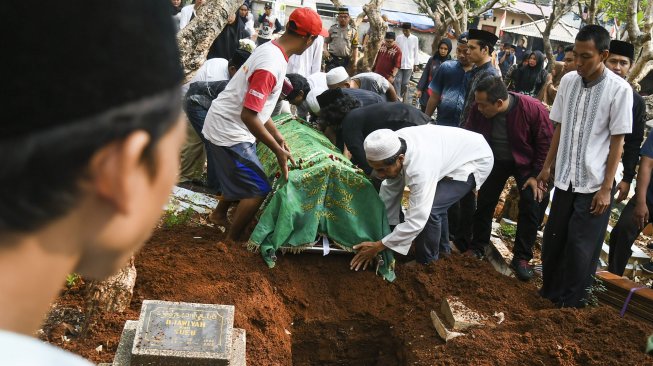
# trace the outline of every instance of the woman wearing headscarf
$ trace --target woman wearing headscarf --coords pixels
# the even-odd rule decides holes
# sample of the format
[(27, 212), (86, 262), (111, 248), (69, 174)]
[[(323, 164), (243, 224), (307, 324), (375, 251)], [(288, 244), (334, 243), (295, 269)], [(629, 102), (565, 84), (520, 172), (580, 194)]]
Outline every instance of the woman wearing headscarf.
[(239, 39), (248, 38), (244, 23), (239, 15), (239, 9), (237, 13), (229, 16), (226, 25), (210, 47), (208, 54), (207, 59), (220, 58), (230, 60), (235, 53), (235, 52), (239, 47)]
[(504, 81), (509, 91), (514, 91), (514, 78), (516, 75), (518, 70), (524, 67), (528, 67), (528, 60), (532, 52), (526, 50), (523, 54), (523, 58), (518, 60), (518, 62), (511, 66), (506, 74), (502, 75), (504, 79)]
[(240, 20), (244, 25), (244, 35), (247, 36), (243, 38), (251, 38), (255, 32), (253, 16), (250, 11), (249, 6), (247, 2), (246, 2), (241, 5), (238, 12), (238, 16)]
[(426, 106), (431, 93), (429, 86), (433, 77), (441, 64), (448, 60), (452, 59), (450, 55), (452, 48), (452, 43), (448, 38), (444, 38), (438, 43), (438, 48), (434, 55), (428, 60), (421, 77), (417, 85), (416, 97), (419, 98), (420, 108), (425, 113)]
[(539, 93), (546, 80), (548, 74), (546, 70), (544, 70), (544, 55), (539, 51), (535, 51), (527, 58), (528, 62), (527, 66), (523, 66), (515, 72), (517, 74), (513, 76), (514, 82), (514, 91), (526, 95), (533, 97), (536, 97)]
[(548, 106), (551, 106), (557, 94), (557, 89), (559, 85), (561, 79), (564, 74), (563, 68), (565, 63), (559, 62), (555, 62), (552, 72), (547, 76), (546, 81), (539, 94), (537, 98), (538, 99)]

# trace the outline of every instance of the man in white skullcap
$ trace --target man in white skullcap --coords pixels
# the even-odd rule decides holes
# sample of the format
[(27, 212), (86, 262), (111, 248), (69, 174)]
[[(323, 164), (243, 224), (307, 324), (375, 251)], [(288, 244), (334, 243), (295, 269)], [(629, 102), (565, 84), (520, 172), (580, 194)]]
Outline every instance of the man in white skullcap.
[(333, 69), (326, 74), (326, 81), (329, 89), (344, 88), (361, 89), (371, 91), (383, 97), (390, 102), (394, 102), (398, 100), (398, 97), (395, 89), (391, 83), (386, 80), (383, 76), (373, 72), (361, 73), (350, 77), (344, 67), (338, 67)]
[[(344, 67), (337, 67), (326, 73), (326, 78), (327, 86), (331, 89), (342, 87), (348, 87), (348, 83), (350, 79), (349, 75)], [(344, 85), (347, 84), (347, 86)]]
[[(394, 228), (392, 232), (381, 240), (376, 242), (363, 242), (353, 247), (358, 252), (351, 262), (351, 269), (365, 269), (381, 250), (387, 247), (406, 256), (414, 240), (416, 261), (423, 264), (439, 259), (441, 228), (447, 224), (443, 220), (449, 207), (459, 200), (471, 190), (480, 188), (492, 169), (493, 163), (493, 152), (482, 135), (469, 131), (457, 128), (433, 125), (414, 126), (395, 131), (384, 129), (374, 131), (365, 139), (364, 148), (368, 162), (377, 177), (384, 180), (379, 193), (385, 204), (389, 222)], [(405, 185), (410, 189), (409, 207), (403, 223), (398, 222), (402, 196)], [(443, 251), (448, 252), (449, 248), (443, 240)]]

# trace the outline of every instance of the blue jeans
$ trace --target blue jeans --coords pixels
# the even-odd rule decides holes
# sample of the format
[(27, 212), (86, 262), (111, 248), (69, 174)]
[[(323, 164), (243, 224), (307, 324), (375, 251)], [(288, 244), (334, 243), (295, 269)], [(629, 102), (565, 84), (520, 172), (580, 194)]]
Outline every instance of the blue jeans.
[(185, 104), (184, 108), (187, 116), (191, 124), (204, 143), (205, 149), (207, 152), (207, 183), (210, 189), (214, 190), (216, 192), (221, 192), (221, 188), (217, 178), (216, 164), (217, 163), (211, 154), (208, 154), (209, 148), (208, 144), (209, 144), (208, 140), (203, 136), (202, 131), (205, 119), (208, 112), (204, 107), (191, 102)]
[(471, 173), (466, 182), (447, 179), (443, 179), (438, 182), (430, 216), (423, 230), (417, 237), (415, 241), (416, 261), (423, 264), (427, 264), (432, 261), (439, 259), (439, 254), (441, 250), (447, 254), (451, 249), (448, 240), (443, 240), (443, 231), (447, 224), (447, 211), (453, 204), (457, 202), (476, 186), (474, 177)]

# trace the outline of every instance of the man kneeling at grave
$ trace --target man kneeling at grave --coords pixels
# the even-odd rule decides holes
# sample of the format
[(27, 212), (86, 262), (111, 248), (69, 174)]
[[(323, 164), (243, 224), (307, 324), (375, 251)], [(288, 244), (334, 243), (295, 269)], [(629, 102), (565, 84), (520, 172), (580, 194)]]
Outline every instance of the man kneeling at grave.
[[(68, 274), (78, 273), (86, 278), (103, 279), (116, 272), (145, 241), (158, 221), (178, 174), (180, 149), (185, 137), (185, 122), (180, 118), (182, 74), (173, 23), (170, 19), (170, 3), (162, 0), (114, 0), (88, 2), (82, 7), (62, 7), (54, 2), (41, 2), (37, 8), (26, 2), (7, 3), (9, 13), (31, 15), (25, 18), (5, 19), (4, 26), (13, 31), (2, 47), (13, 56), (3, 58), (3, 69), (12, 71), (3, 79), (5, 87), (12, 92), (3, 108), (7, 122), (0, 124), (0, 279), (0, 362), (3, 366), (24, 365), (92, 365), (83, 359), (33, 338)], [(36, 58), (24, 49), (44, 51), (49, 57)]]
[[(385, 204), (389, 222), (395, 229), (387, 236), (378, 242), (363, 242), (353, 247), (358, 252), (350, 263), (352, 269), (364, 269), (369, 265), (379, 252), (387, 247), (405, 256), (414, 240), (416, 261), (423, 264), (427, 264), (438, 259), (441, 245), (446, 254), (450, 249), (441, 239), (442, 217), (446, 215), (447, 209), (473, 189), (478, 189), (486, 179), (492, 169), (494, 159), (492, 150), (482, 135), (459, 128), (431, 125), (404, 128), (396, 132), (388, 129), (383, 129), (372, 132), (365, 140), (364, 147), (368, 162), (377, 178), (384, 179), (379, 195)], [(409, 206), (403, 223), (399, 223), (399, 214), (401, 207), (401, 201), (405, 185), (410, 189)]]

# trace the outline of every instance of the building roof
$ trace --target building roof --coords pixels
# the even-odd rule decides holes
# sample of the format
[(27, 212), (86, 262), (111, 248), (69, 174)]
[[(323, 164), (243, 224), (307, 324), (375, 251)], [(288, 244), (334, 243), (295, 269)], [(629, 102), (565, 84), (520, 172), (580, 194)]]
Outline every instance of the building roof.
[[(531, 23), (527, 23), (522, 25), (503, 28), (504, 32), (538, 38), (542, 38), (540, 30), (544, 31), (546, 27), (546, 19), (542, 19)], [(553, 41), (568, 43), (574, 43), (578, 30), (561, 20), (551, 31), (550, 38)]]
[(503, 5), (499, 1), (492, 9), (506, 9), (513, 12), (518, 13), (525, 13), (525, 14), (548, 17), (552, 12), (552, 7), (545, 5), (541, 5), (542, 12), (536, 4), (526, 2), (516, 1), (515, 3), (508, 6)]

